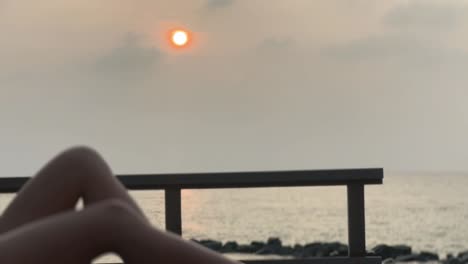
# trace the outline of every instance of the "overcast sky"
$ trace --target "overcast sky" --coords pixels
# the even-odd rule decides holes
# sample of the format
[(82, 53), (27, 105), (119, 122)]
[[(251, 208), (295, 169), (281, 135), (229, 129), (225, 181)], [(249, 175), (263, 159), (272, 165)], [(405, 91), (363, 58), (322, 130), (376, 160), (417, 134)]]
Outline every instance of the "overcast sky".
[[(346, 167), (383, 167), (388, 170), (468, 171), (468, 1), (330, 0), (136, 0), (45, 0), (41, 1), (1, 0), (0, 9), (0, 176), (30, 176), (48, 159), (67, 146), (82, 144), (93, 146), (103, 154), (117, 173), (341, 168)], [(164, 32), (172, 26), (183, 26), (194, 32), (193, 44), (189, 49), (174, 51), (166, 45)]]

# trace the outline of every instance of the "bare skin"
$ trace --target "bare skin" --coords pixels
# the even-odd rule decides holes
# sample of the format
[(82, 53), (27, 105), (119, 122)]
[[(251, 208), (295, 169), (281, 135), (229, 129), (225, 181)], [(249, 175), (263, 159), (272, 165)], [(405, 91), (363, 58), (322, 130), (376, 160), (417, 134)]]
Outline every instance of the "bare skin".
[[(184, 240), (175, 235), (153, 228), (146, 219), (141, 210), (128, 194), (126, 190), (114, 176), (104, 160), (94, 150), (84, 147), (76, 147), (63, 152), (51, 161), (34, 177), (24, 186), (0, 218), (0, 263), (30, 264), (43, 263), (57, 263), (82, 264), (89, 263), (96, 257), (104, 253), (113, 252), (121, 256), (125, 263), (134, 264), (158, 263), (179, 264), (185, 263), (230, 264), (239, 263), (225, 258), (221, 255), (190, 242)], [(74, 211), (76, 203), (81, 197), (84, 202), (84, 210)]]

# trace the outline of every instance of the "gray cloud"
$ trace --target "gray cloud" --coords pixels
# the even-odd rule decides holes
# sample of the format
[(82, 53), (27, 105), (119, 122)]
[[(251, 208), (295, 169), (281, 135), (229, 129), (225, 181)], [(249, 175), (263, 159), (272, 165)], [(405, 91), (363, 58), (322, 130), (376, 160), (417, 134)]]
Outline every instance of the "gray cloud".
[(138, 105), (138, 98), (145, 98), (144, 94), (154, 81), (159, 75), (164, 58), (164, 54), (156, 48), (145, 44), (145, 38), (135, 33), (129, 33), (118, 43), (114, 46), (89, 59), (84, 59), (76, 62), (50, 74), (40, 76), (39, 80), (40, 86), (46, 87), (57, 90), (59, 89), (68, 91), (65, 100), (69, 106), (75, 105), (78, 109), (83, 102), (87, 102), (90, 107), (80, 111), (98, 111), (95, 109), (100, 109), (120, 107), (131, 104)]
[(294, 53), (296, 53), (294, 40), (289, 37), (267, 37), (260, 42), (254, 50), (255, 54), (254, 57), (261, 58), (265, 59), (269, 61), (273, 61), (286, 59)]
[(234, 3), (234, 0), (207, 0), (205, 5), (206, 7), (211, 9), (224, 8), (230, 6)]
[(161, 51), (154, 47), (148, 46), (144, 44), (145, 40), (143, 37), (133, 33), (128, 33), (119, 45), (91, 61), (78, 65), (75, 70), (68, 73), (78, 80), (80, 80), (74, 83), (85, 83), (85, 87), (80, 89), (85, 91), (84, 95), (88, 94), (92, 94), (98, 98), (106, 98), (111, 92), (114, 98), (129, 99), (130, 95), (138, 96), (137, 91), (142, 89), (147, 86), (147, 83), (152, 82), (158, 74), (164, 55)]
[(262, 49), (285, 49), (290, 48), (293, 44), (294, 46), (294, 42), (291, 38), (287, 37), (270, 37), (266, 38), (260, 43), (259, 48)]
[(408, 4), (402, 5), (395, 8), (384, 18), (384, 22), (388, 25), (400, 28), (407, 28), (427, 29), (433, 31), (437, 29), (449, 29), (459, 24), (467, 14), (467, 5), (460, 3), (441, 2), (437, 3), (432, 3), (428, 1), (414, 1)]
[[(331, 46), (324, 49), (324, 54), (331, 56), (337, 59), (350, 60), (354, 61), (383, 60), (390, 59), (410, 62), (411, 61), (422, 64), (420, 66), (427, 65), (427, 62), (433, 61), (435, 64), (440, 60), (448, 57), (453, 58), (457, 57), (461, 51), (447, 49), (424, 41), (416, 37), (412, 37), (403, 35), (374, 35), (353, 42)], [(453, 53), (453, 57), (449, 55)]]
[(112, 50), (108, 53), (96, 59), (93, 69), (98, 74), (103, 74), (110, 78), (115, 78), (119, 79), (123, 77), (127, 78), (132, 76), (138, 78), (150, 71), (161, 61), (163, 54), (157, 49), (153, 47), (144, 46), (142, 37), (131, 33), (126, 36), (121, 45)]
[(100, 80), (105, 80), (128, 81), (140, 79), (153, 74), (164, 58), (164, 54), (158, 49), (150, 45), (146, 45), (144, 37), (134, 33), (129, 33), (112, 47), (100, 51), (95, 55), (91, 57), (82, 56), (74, 58), (74, 61), (65, 60), (58, 62), (46, 63), (47, 67), (38, 67), (37, 64), (44, 66), (38, 63), (36, 58), (32, 58), (11, 67), (8, 62), (0, 62), (0, 79), (7, 81), (8, 79), (29, 80), (34, 83), (40, 80), (44, 81), (50, 79), (59, 80), (61, 76), (66, 80), (79, 80), (83, 79), (89, 82)]
[[(338, 45), (324, 49), (319, 60), (335, 65), (335, 71), (343, 71), (351, 73), (356, 72), (375, 77), (370, 77), (360, 76), (362, 80), (380, 78), (382, 83), (376, 84), (386, 91), (406, 89), (409, 83), (418, 83), (417, 85), (421, 89), (432, 87), (432, 89), (438, 89), (437, 85), (444, 86), (454, 86), (449, 89), (457, 89), (461, 83), (465, 83), (467, 81), (464, 74), (465, 70), (468, 66), (468, 52), (459, 49), (441, 46), (436, 44), (425, 42), (417, 38), (412, 38), (402, 35), (384, 35), (382, 36), (373, 36), (350, 43), (342, 45)], [(441, 79), (445, 82), (440, 83)]]
[(468, 13), (466, 6), (459, 4), (449, 3), (417, 2), (398, 6), (392, 10), (383, 18), (384, 26), (391, 27), (379, 33), (372, 34), (350, 42), (331, 45), (323, 49), (324, 55), (337, 60), (354, 62), (359, 61), (374, 61), (383, 65), (387, 64), (399, 65), (399, 67), (412, 68), (417, 67), (425, 68), (451, 64), (453, 66), (468, 65), (468, 54), (464, 51), (452, 46), (451, 38), (455, 36), (454, 32), (458, 26), (463, 25), (462, 20)]

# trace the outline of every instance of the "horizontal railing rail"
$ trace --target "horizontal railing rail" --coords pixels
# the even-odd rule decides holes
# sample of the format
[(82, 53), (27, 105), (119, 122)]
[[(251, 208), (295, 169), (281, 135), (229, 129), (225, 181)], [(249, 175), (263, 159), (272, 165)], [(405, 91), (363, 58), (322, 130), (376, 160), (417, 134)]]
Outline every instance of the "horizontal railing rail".
[(295, 259), (286, 259), (264, 260), (251, 260), (241, 261), (247, 264), (345, 264), (374, 264), (382, 262), (380, 257), (363, 257), (365, 258), (359, 257), (325, 257), (327, 258), (321, 257), (323, 258), (317, 258)]
[[(375, 168), (368, 169), (349, 169), (327, 170), (282, 171), (229, 172), (207, 173), (149, 174), (118, 175), (119, 180), (129, 189), (136, 190), (149, 190), (178, 188), (182, 189), (227, 188), (266, 187), (320, 186), (335, 185), (345, 185), (353, 183), (362, 184), (381, 184), (383, 179), (383, 169)], [(18, 191), (21, 187), (30, 177), (0, 177), (0, 193), (10, 193)]]
[[(118, 179), (130, 190), (165, 190), (166, 229), (182, 236), (182, 224), (181, 189), (190, 189), (231, 188), (276, 187), (321, 186), (330, 186), (343, 185), (347, 186), (348, 224), (348, 232), (349, 252), (348, 257), (312, 258), (304, 259), (278, 260), (247, 260), (242, 262), (253, 264), (316, 264), (320, 263), (333, 264), (376, 264), (381, 262), (380, 257), (366, 257), (365, 243), (364, 184), (383, 184), (383, 168), (366, 168), (362, 169), (309, 170), (233, 172), (202, 173), (152, 174), (117, 175)], [(27, 177), (0, 177), (0, 193), (15, 193), (31, 178)]]

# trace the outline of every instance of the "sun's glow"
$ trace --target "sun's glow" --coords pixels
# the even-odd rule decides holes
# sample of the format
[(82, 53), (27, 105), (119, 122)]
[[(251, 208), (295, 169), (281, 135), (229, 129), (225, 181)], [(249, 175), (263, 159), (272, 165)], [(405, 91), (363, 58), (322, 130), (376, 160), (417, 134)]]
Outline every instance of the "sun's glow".
[(187, 31), (181, 30), (174, 30), (171, 35), (171, 40), (173, 44), (180, 47), (184, 46), (188, 43), (189, 39), (189, 33), (188, 35)]

